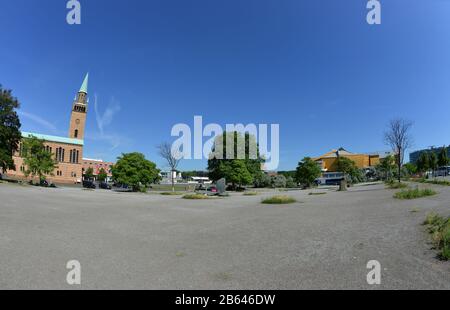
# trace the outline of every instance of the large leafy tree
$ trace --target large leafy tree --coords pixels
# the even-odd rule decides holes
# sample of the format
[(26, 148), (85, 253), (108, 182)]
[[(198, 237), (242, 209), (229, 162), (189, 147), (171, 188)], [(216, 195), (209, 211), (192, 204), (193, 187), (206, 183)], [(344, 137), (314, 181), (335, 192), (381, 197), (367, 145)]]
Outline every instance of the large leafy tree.
[(447, 166), (449, 164), (449, 160), (447, 150), (448, 149), (444, 146), (439, 153), (438, 158), (438, 164), (440, 167)]
[(18, 100), (11, 95), (11, 91), (3, 89), (0, 84), (0, 169), (4, 172), (9, 169), (15, 170), (15, 167), (13, 159), (13, 155), (18, 149), (21, 138), (20, 128), (21, 124), (18, 116), (15, 110), (20, 107)]
[(309, 157), (305, 157), (298, 165), (295, 177), (296, 181), (306, 187), (310, 187), (318, 177), (320, 177), (321, 173), (321, 169), (318, 164)]
[[(226, 178), (223, 172), (229, 170), (229, 167), (233, 167), (232, 163), (236, 161), (240, 162), (234, 166), (239, 166), (243, 163), (247, 170), (240, 169), (245, 175), (242, 176), (242, 180), (249, 180), (246, 174), (247, 172), (251, 175), (251, 182), (258, 180), (262, 177), (261, 165), (264, 163), (264, 159), (260, 156), (258, 146), (255, 137), (247, 133), (243, 134), (238, 132), (225, 132), (216, 138), (208, 162), (208, 168), (209, 176), (214, 182), (225, 177), (227, 181), (233, 183), (230, 179)], [(227, 149), (227, 144), (233, 143), (233, 150)], [(245, 182), (240, 185), (248, 184), (250, 184)]]
[(395, 157), (391, 155), (390, 155), (383, 158), (381, 159), (379, 164), (376, 167), (377, 174), (379, 175), (382, 180), (387, 181), (392, 181), (393, 176), (393, 172), (394, 172), (396, 168)]
[(92, 180), (94, 177), (94, 171), (92, 167), (88, 167), (84, 173), (84, 179), (88, 180)]
[(237, 184), (241, 187), (244, 185), (250, 184), (253, 182), (253, 178), (252, 174), (248, 170), (246, 164), (244, 160), (233, 160), (229, 161), (224, 161), (219, 164), (218, 173), (224, 177), (228, 182), (232, 184), (234, 189)]
[(418, 171), (422, 174), (430, 169), (430, 167), (429, 156), (427, 152), (422, 152), (419, 157), (417, 161), (417, 167)]
[(435, 172), (437, 169), (439, 165), (438, 164), (438, 158), (435, 152), (433, 150), (429, 155), (429, 168), (432, 169), (433, 173), (433, 176), (435, 176)]
[(336, 167), (338, 171), (343, 173), (347, 176), (351, 178), (349, 179), (354, 182), (359, 180), (361, 177), (361, 172), (356, 165), (355, 162), (348, 158), (344, 157), (339, 157), (336, 162)]
[(46, 179), (46, 175), (53, 175), (53, 171), (57, 168), (56, 162), (52, 157), (52, 153), (46, 150), (44, 145), (44, 141), (37, 138), (32, 136), (23, 140), (22, 156), (24, 159), (24, 163), (25, 169), (24, 173), (26, 177), (30, 176), (35, 177), (39, 177), (39, 180), (42, 181)]
[(158, 180), (158, 175), (160, 171), (156, 168), (156, 164), (146, 159), (144, 155), (141, 153), (134, 152), (134, 153), (123, 154), (119, 157), (117, 162), (112, 169), (112, 173), (114, 181), (121, 184), (125, 184), (132, 187), (134, 191), (143, 191), (151, 184)]

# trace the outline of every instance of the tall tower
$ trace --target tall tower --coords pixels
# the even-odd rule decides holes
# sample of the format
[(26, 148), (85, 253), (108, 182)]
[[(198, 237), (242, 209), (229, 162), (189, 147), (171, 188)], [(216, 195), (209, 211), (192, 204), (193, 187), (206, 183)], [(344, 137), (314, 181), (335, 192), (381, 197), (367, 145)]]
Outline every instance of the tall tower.
[(87, 107), (87, 103), (88, 85), (89, 73), (87, 73), (85, 77), (82, 85), (77, 95), (73, 104), (71, 115), (69, 133), (69, 137), (71, 138), (83, 140), (84, 139), (84, 135), (86, 119)]

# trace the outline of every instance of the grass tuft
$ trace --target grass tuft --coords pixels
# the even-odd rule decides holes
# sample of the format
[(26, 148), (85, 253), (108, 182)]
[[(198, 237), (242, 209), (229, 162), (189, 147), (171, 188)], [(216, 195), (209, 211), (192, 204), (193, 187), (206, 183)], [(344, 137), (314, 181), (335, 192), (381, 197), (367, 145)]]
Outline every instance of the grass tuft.
[(281, 195), (276, 195), (278, 196), (275, 196), (262, 200), (262, 203), (267, 204), (287, 204), (294, 203), (297, 201), (293, 197)]
[(433, 243), (440, 252), (439, 257), (444, 260), (450, 260), (450, 217), (446, 218), (442, 217), (435, 213), (431, 213), (427, 215), (427, 216), (424, 222), (432, 238)]
[(394, 196), (394, 198), (401, 199), (414, 199), (431, 196), (438, 194), (436, 192), (430, 189), (421, 189), (415, 188), (417, 189), (412, 189), (404, 190), (397, 192)]
[(187, 194), (182, 197), (184, 199), (199, 200), (206, 199), (210, 198), (209, 197), (205, 195), (201, 194)]

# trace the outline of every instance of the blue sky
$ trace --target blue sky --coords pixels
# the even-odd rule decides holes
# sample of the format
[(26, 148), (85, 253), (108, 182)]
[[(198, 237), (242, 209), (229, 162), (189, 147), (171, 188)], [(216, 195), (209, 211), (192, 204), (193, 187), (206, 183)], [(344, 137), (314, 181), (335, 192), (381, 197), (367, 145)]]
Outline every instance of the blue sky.
[[(301, 158), (308, 155), (315, 156), (341, 146), (355, 152), (368, 152), (388, 149), (383, 142), (383, 133), (389, 120), (397, 116), (413, 120), (414, 149), (435, 145), (450, 144), (450, 0), (382, 0), (382, 25), (372, 27), (366, 23), (366, 0), (164, 0), (92, 1), (82, 0), (82, 25), (72, 27), (66, 23), (66, 0), (1, 0), (0, 21), (1, 36), (0, 53), (0, 83), (13, 91), (22, 104), (20, 110), (23, 130), (58, 135), (67, 135), (71, 104), (86, 72), (90, 72), (89, 96), (90, 100), (84, 156), (112, 161), (123, 152), (140, 151), (164, 168), (163, 162), (157, 155), (156, 146), (163, 141), (174, 141), (170, 136), (171, 127), (177, 123), (193, 124), (193, 115), (202, 115), (205, 123), (280, 123), (280, 170), (294, 169)], [(182, 162), (181, 169), (203, 169), (206, 162), (191, 160)]]

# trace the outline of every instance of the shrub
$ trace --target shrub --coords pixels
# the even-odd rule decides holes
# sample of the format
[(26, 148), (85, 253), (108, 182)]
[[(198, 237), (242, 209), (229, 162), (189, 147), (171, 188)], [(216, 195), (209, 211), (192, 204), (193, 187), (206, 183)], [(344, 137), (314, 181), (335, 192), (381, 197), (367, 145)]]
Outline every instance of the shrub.
[(287, 204), (294, 203), (297, 201), (293, 197), (281, 195), (277, 195), (279, 196), (275, 196), (262, 200), (262, 203), (267, 204)]
[(433, 242), (436, 247), (440, 251), (439, 255), (441, 259), (447, 260), (450, 259), (450, 216), (446, 219), (434, 213), (427, 214), (427, 216), (423, 224), (428, 226), (428, 232), (431, 234)]
[(184, 199), (200, 200), (203, 199), (208, 199), (209, 197), (205, 195), (201, 194), (187, 194), (182, 197)]
[(412, 189), (404, 190), (397, 192), (394, 196), (394, 198), (401, 199), (416, 199), (418, 198), (432, 196), (437, 194), (436, 192), (430, 189), (421, 189), (415, 188), (417, 189)]

